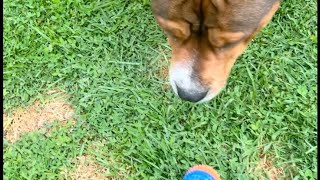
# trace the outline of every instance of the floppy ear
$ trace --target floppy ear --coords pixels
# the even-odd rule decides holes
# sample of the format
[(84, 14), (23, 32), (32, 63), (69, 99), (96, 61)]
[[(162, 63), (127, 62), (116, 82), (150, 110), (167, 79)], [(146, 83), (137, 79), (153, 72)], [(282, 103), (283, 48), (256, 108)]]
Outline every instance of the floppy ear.
[(275, 2), (272, 6), (268, 13), (263, 17), (258, 26), (256, 29), (248, 39), (249, 42), (259, 31), (260, 31), (269, 23), (274, 15), (278, 9), (280, 5), (280, 0), (279, 0)]
[(176, 21), (167, 20), (161, 17), (162, 16), (158, 16), (156, 17), (157, 21), (161, 27), (166, 31), (164, 32), (170, 36), (173, 36), (179, 39), (183, 40), (187, 39), (190, 35), (190, 26), (188, 23), (180, 21)]
[(272, 18), (275, 13), (278, 9), (280, 5), (280, 1), (276, 1), (278, 2), (275, 2), (270, 10), (263, 18), (259, 25), (260, 30), (265, 27)]
[(170, 9), (171, 4), (172, 4), (171, 0), (152, 0), (151, 5), (152, 11), (155, 17), (156, 16), (167, 17)]

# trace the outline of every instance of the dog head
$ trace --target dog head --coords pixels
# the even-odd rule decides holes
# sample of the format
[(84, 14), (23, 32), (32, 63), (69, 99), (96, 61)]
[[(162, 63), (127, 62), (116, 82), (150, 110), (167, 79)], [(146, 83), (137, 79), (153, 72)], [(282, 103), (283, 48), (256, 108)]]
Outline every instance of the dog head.
[(152, 9), (155, 17), (158, 23), (167, 35), (168, 41), (172, 49), (172, 55), (169, 73), (170, 81), (172, 87), (175, 93), (182, 99), (194, 102), (204, 102), (208, 101), (218, 94), (223, 89), (226, 84), (230, 71), (238, 56), (241, 55), (252, 38), (269, 22), (279, 6), (280, 0), (153, 0), (152, 5)]

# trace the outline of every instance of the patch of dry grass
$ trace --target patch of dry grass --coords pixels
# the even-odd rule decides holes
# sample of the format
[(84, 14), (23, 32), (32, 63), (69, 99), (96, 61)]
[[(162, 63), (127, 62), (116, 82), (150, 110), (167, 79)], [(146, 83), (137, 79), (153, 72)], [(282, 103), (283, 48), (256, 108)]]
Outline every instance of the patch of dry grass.
[(63, 123), (71, 119), (74, 113), (73, 107), (67, 102), (68, 98), (67, 95), (57, 91), (52, 91), (47, 93), (48, 97), (46, 98), (48, 102), (45, 102), (38, 100), (30, 106), (26, 108), (19, 108), (9, 114), (3, 114), (3, 122), (4, 138), (10, 142), (14, 142), (19, 139), (22, 134), (30, 132), (43, 128), (46, 123), (52, 122), (56, 120)]
[(80, 180), (112, 180), (115, 178), (108, 178), (103, 175), (106, 171), (107, 170), (103, 167), (94, 162), (90, 156), (83, 155), (76, 158), (75, 162), (76, 167), (75, 169), (71, 171), (67, 170), (63, 171), (63, 174), (65, 179)]
[[(263, 155), (259, 161), (257, 165), (254, 170), (254, 174), (256, 174), (259, 180), (268, 178), (268, 180), (275, 180), (282, 179), (283, 175), (284, 175), (283, 168), (279, 167), (275, 167), (272, 161), (265, 155)], [(265, 175), (261, 176), (261, 173)]]

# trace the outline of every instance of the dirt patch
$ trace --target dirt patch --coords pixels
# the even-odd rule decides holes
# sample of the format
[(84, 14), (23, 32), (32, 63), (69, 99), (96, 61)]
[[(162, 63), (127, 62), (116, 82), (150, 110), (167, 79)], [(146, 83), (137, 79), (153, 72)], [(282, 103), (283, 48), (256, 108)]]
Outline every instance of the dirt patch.
[(160, 77), (165, 80), (167, 80), (169, 73), (168, 75), (169, 71), (167, 66), (162, 66), (157, 73), (158, 77)]
[[(169, 72), (168, 65), (164, 65), (157, 71), (156, 75), (161, 78), (164, 82), (168, 82), (169, 78)], [(170, 90), (170, 86), (169, 83), (166, 83), (162, 85), (162, 90), (164, 90), (165, 91)]]
[(108, 178), (103, 175), (106, 171), (106, 169), (96, 163), (88, 156), (83, 155), (76, 158), (75, 162), (76, 166), (75, 170), (68, 172), (67, 170), (63, 172), (64, 177), (65, 179), (80, 180), (112, 180), (115, 178)]
[[(268, 160), (267, 156), (265, 155), (263, 155), (258, 163), (258, 164), (254, 170), (254, 174), (260, 174), (257, 172), (261, 171), (268, 177), (264, 177), (267, 178), (270, 180), (275, 180), (282, 179), (283, 175), (284, 175), (283, 168), (278, 168), (274, 166), (271, 160)], [(258, 175), (258, 179), (262, 179), (263, 178), (259, 177), (261, 175)]]
[(47, 93), (45, 100), (38, 100), (32, 105), (24, 109), (20, 108), (16, 109), (16, 110), (9, 114), (3, 114), (3, 122), (4, 138), (10, 142), (14, 142), (19, 139), (22, 134), (43, 128), (46, 123), (52, 122), (56, 120), (60, 122), (64, 122), (71, 119), (74, 113), (74, 110), (71, 105), (67, 102), (68, 96), (60, 91), (55, 90)]
[[(108, 157), (107, 152), (105, 156), (104, 154), (104, 160), (107, 161), (108, 165), (104, 172), (105, 178), (103, 179), (109, 179), (107, 180), (113, 179), (111, 180), (118, 179), (122, 180), (126, 179), (129, 179), (132, 169), (126, 164), (122, 162), (120, 162), (109, 156)], [(86, 151), (87, 152), (91, 153), (86, 155), (93, 157), (96, 155), (94, 154), (100, 154), (100, 155), (108, 151), (106, 150), (101, 149), (106, 146), (107, 146), (107, 140), (104, 139), (102, 140), (92, 142), (87, 148)], [(114, 173), (111, 173), (112, 171), (117, 173), (116, 174), (115, 176)], [(110, 168), (108, 168), (108, 167), (112, 167), (112, 169)]]

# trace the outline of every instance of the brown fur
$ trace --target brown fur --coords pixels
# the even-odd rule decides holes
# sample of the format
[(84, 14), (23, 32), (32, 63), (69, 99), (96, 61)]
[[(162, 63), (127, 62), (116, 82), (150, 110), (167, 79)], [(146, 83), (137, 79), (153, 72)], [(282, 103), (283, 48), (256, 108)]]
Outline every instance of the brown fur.
[(250, 41), (255, 35), (258, 32), (269, 22), (279, 6), (281, 0), (153, 0), (152, 5), (153, 12), (159, 24), (168, 36), (168, 40), (173, 52), (171, 62), (172, 64), (192, 58), (196, 60), (194, 69), (195, 73), (200, 80), (202, 84), (212, 89), (219, 91), (224, 87), (232, 67), (239, 55), (243, 52)]

